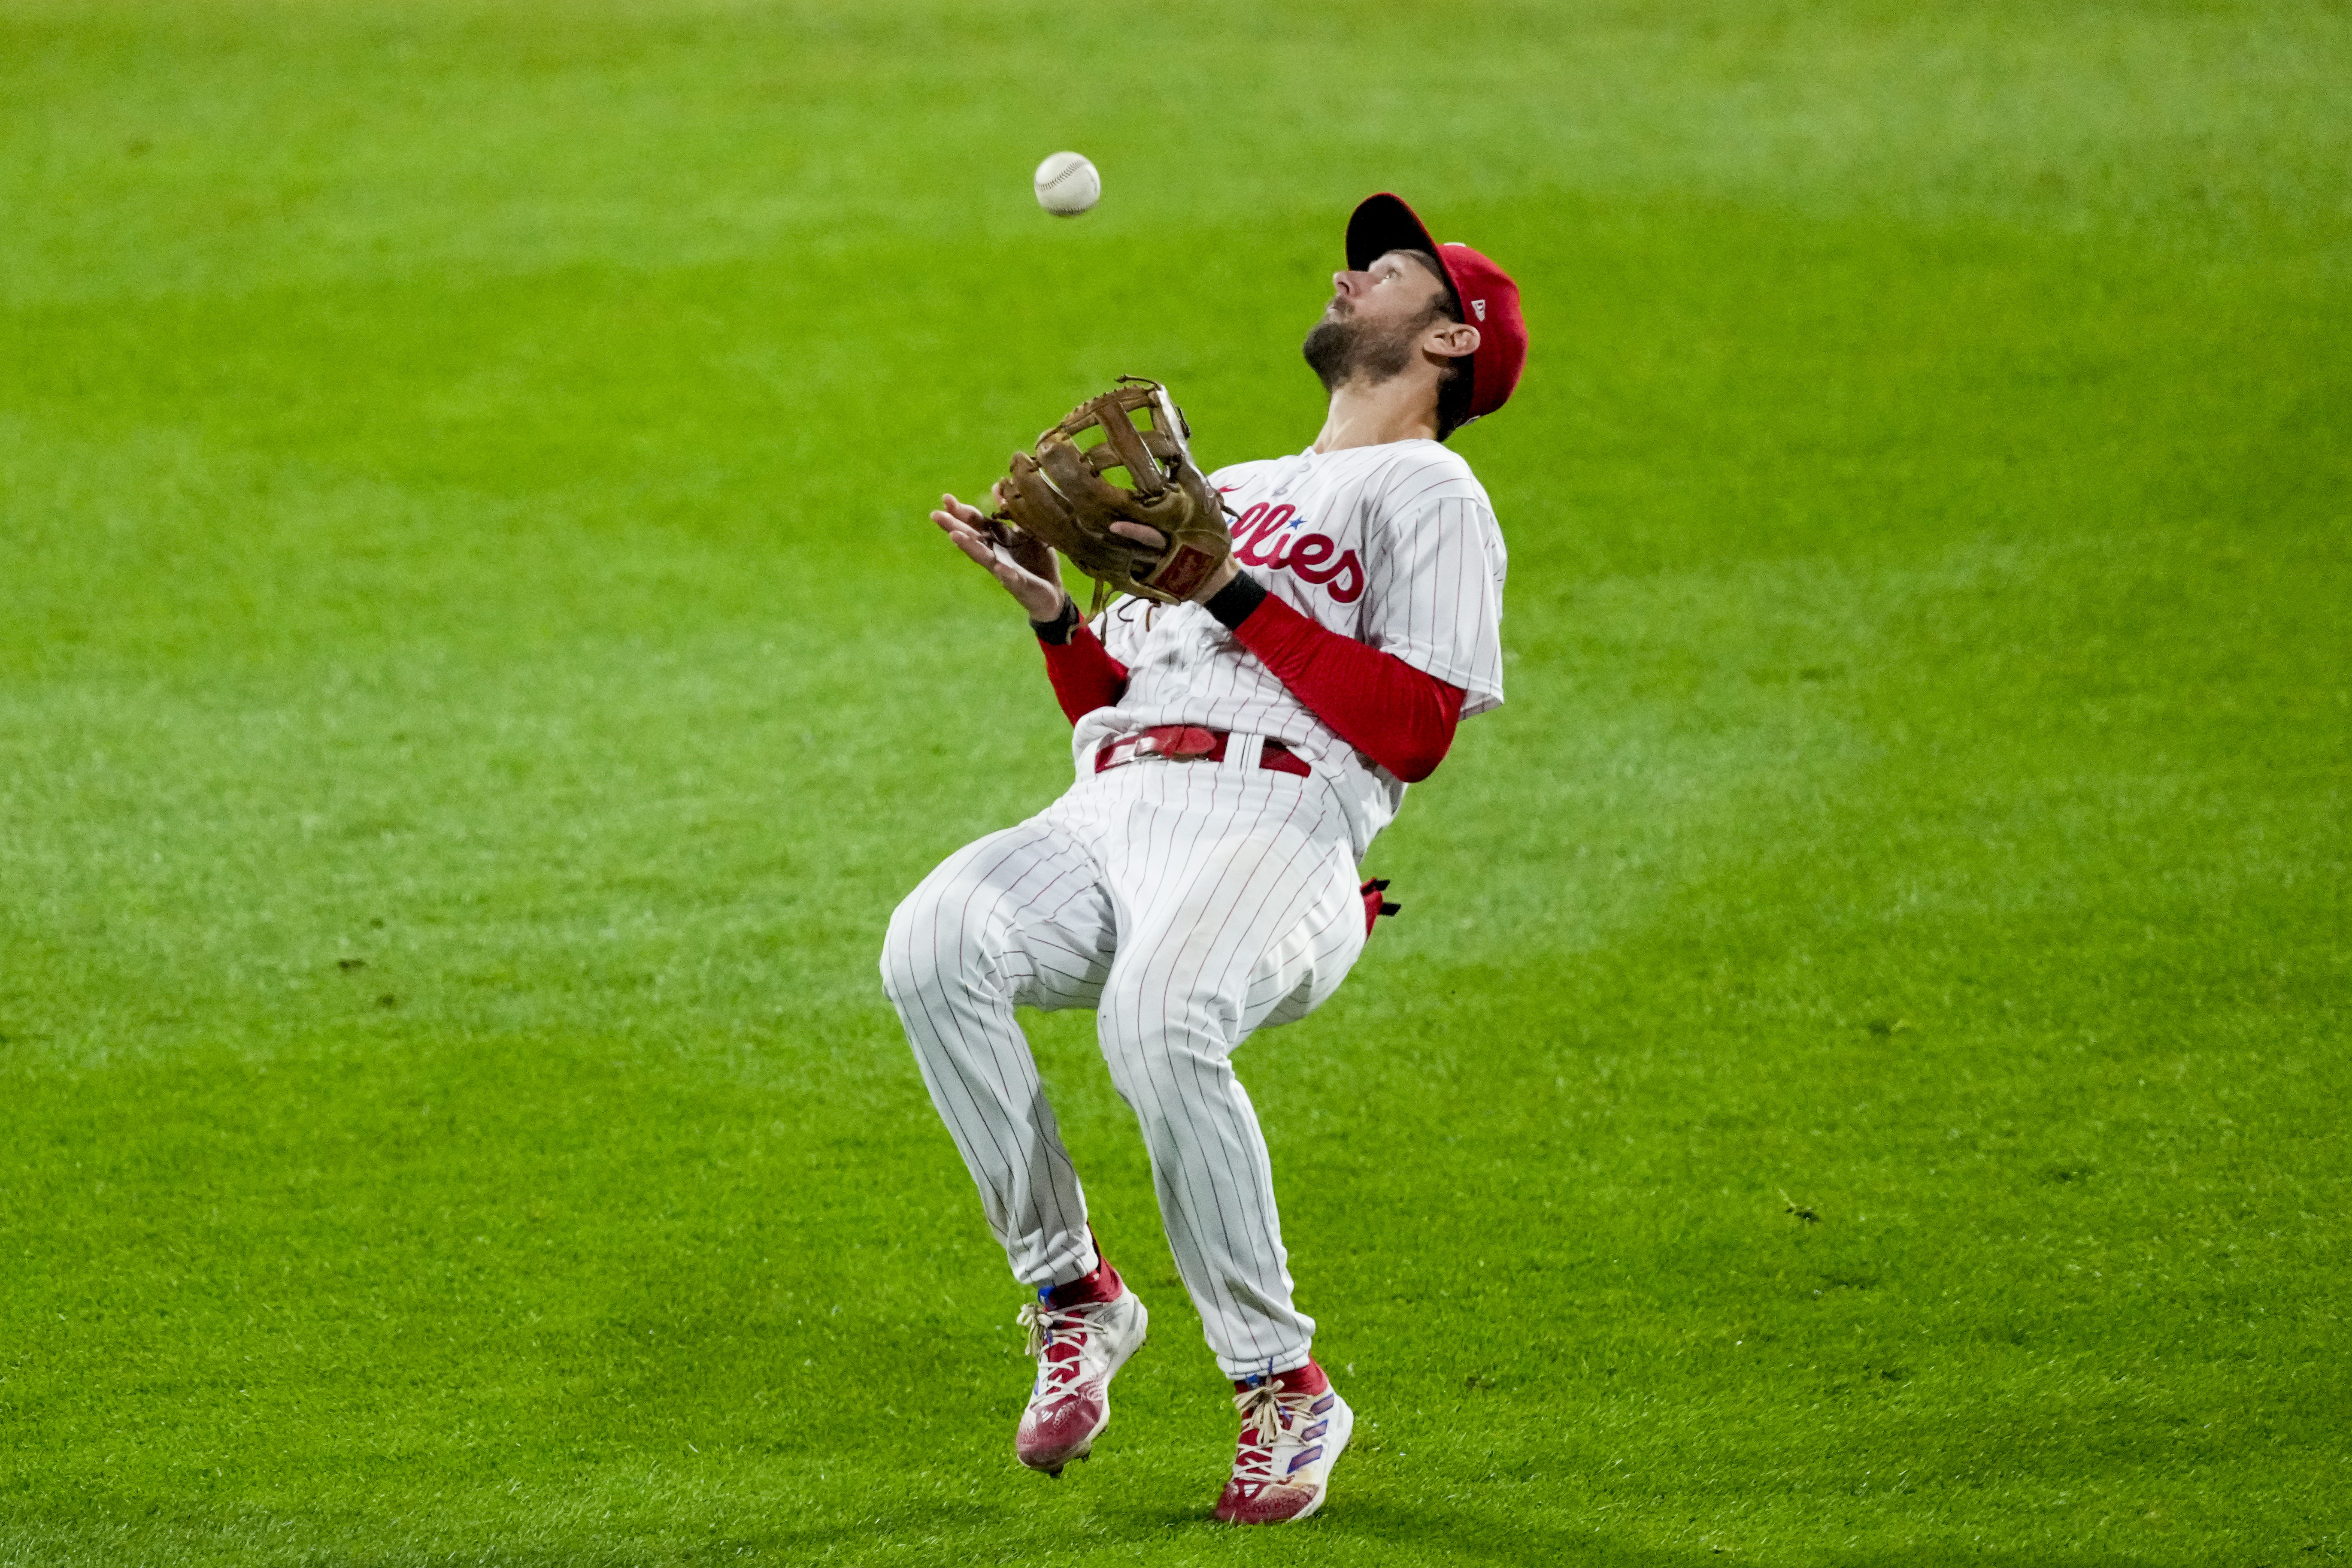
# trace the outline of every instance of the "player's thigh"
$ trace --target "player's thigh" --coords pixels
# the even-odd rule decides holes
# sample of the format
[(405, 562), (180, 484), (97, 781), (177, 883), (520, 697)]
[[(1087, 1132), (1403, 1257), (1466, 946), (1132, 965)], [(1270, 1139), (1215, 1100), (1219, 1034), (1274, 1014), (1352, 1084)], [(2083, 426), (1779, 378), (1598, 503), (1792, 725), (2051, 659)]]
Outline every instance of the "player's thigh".
[[(1139, 836), (1139, 845), (1113, 868), (1120, 918), (1119, 950), (1101, 1005), (1107, 1012), (1130, 1011), (1146, 1029), (1170, 1023), (1198, 1028), (1236, 1041), (1243, 1032), (1253, 977), (1270, 954), (1313, 915), (1318, 931), (1327, 926), (1333, 868), (1346, 861), (1346, 850), (1313, 814), (1280, 810), (1278, 800), (1266, 809), (1240, 811), (1223, 821), (1189, 816), (1176, 823), (1192, 836), (1154, 832)], [(1154, 847), (1160, 837), (1177, 847), (1171, 854)], [(1303, 954), (1285, 966), (1302, 974)], [(1328, 941), (1318, 956), (1331, 957)]]
[(1335, 993), (1363, 950), (1366, 940), (1363, 903), (1353, 861), (1345, 845), (1335, 845), (1320, 877), (1311, 904), (1295, 925), (1261, 956), (1250, 977), (1244, 1015), (1244, 1030), (1281, 1026), (1307, 1017)]
[(1093, 1006), (1111, 963), (1114, 932), (1110, 905), (1095, 863), (1071, 834), (1050, 821), (1034, 819), (968, 844), (943, 861), (901, 903), (892, 916), (881, 963), (887, 988), (896, 998), (948, 985), (994, 989), (1016, 1003), (1047, 1009)]

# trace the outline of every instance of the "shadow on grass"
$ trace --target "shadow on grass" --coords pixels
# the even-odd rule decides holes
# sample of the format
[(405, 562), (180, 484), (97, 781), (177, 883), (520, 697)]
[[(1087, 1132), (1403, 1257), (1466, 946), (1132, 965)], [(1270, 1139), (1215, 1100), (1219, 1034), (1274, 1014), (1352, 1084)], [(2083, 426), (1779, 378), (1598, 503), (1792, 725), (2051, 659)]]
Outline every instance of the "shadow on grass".
[(1145, 1504), (1055, 1524), (992, 1504), (951, 1501), (792, 1527), (774, 1524), (703, 1532), (678, 1520), (655, 1528), (556, 1526), (563, 1540), (520, 1540), (482, 1520), (472, 1531), (425, 1527), (394, 1542), (400, 1521), (324, 1521), (251, 1510), (243, 1517), (35, 1521), (0, 1516), (0, 1568), (133, 1563), (236, 1563), (245, 1568), (385, 1568), (457, 1559), (487, 1568), (638, 1568), (656, 1563), (1021, 1563), (1276, 1561), (1302, 1563), (1565, 1564), (1567, 1568), (1688, 1568), (1741, 1563), (1865, 1568), (1897, 1560), (1907, 1568), (1961, 1563), (2001, 1568), (2036, 1568), (2056, 1560), (2072, 1568), (2143, 1568), (2151, 1562), (2200, 1559), (2096, 1552), (2029, 1552), (1953, 1540), (1826, 1552), (1794, 1539), (1774, 1547), (1697, 1540), (1672, 1546), (1624, 1543), (1601, 1530), (1504, 1516), (1499, 1511), (1360, 1500), (1287, 1528), (1244, 1531), (1216, 1522), (1198, 1508)]
[(1455, 1562), (1535, 1564), (1622, 1563), (1649, 1568), (1703, 1560), (1711, 1555), (1705, 1546), (1684, 1552), (1635, 1551), (1613, 1544), (1599, 1532), (1531, 1521), (1513, 1521), (1456, 1507), (1440, 1511), (1378, 1501), (1353, 1503), (1290, 1529), (1311, 1531), (1342, 1562), (1374, 1544), (1424, 1553), (1434, 1559)]
[[(1223, 1543), (1283, 1542), (1284, 1560), (1375, 1563), (1393, 1556), (1413, 1561), (1632, 1568), (1688, 1568), (1743, 1562), (1802, 1563), (1821, 1568), (1879, 1568), (1891, 1559), (1885, 1548), (1822, 1552), (1801, 1542), (1777, 1551), (1702, 1539), (1670, 1546), (1628, 1543), (1603, 1530), (1507, 1516), (1497, 1511), (1357, 1499), (1335, 1503), (1334, 1511), (1278, 1530), (1239, 1531), (1191, 1508), (1140, 1507), (1097, 1515), (1105, 1531), (1089, 1543), (1104, 1549), (1161, 1543), (1175, 1560), (1189, 1562)], [(2050, 1555), (1955, 1541), (1905, 1543), (1895, 1555), (1908, 1568), (1960, 1562), (1996, 1568), (2046, 1568)], [(2069, 1552), (2063, 1557), (2069, 1568), (2146, 1568), (2147, 1557), (2110, 1552)]]

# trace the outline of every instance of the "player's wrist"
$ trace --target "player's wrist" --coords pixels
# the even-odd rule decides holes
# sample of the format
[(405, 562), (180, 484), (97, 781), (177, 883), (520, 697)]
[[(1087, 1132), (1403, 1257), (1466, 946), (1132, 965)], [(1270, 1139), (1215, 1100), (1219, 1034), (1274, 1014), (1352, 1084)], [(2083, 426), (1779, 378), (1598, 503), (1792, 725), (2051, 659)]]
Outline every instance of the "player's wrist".
[(1268, 591), (1249, 574), (1229, 561), (1233, 572), (1225, 582), (1203, 597), (1199, 602), (1227, 630), (1236, 630), (1268, 596)]
[(1066, 592), (1062, 596), (1057, 609), (1048, 616), (1040, 618), (1033, 614), (1030, 622), (1033, 632), (1043, 643), (1055, 646), (1067, 645), (1080, 620), (1076, 601)]
[(1204, 604), (1234, 581), (1241, 573), (1240, 562), (1229, 555), (1191, 597), (1193, 602)]

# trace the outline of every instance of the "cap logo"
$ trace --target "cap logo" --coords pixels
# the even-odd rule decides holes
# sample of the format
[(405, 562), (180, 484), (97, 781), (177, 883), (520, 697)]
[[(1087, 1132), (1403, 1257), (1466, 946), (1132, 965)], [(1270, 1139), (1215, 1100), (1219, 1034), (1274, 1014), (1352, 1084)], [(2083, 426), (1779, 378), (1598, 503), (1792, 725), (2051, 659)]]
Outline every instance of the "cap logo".
[(1483, 323), (1486, 318), (1486, 301), (1481, 298), (1471, 300), (1472, 308), (1476, 319), (1479, 322)]

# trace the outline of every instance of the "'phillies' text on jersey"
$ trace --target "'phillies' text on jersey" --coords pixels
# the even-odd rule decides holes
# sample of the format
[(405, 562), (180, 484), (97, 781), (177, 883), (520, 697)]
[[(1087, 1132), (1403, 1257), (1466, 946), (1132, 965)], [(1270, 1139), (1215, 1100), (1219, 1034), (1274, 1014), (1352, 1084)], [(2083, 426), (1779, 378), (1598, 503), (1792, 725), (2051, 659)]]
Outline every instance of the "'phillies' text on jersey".
[[(1487, 495), (1462, 457), (1434, 441), (1416, 440), (1235, 465), (1212, 476), (1238, 516), (1234, 529), (1238, 555), (1273, 594), (1334, 632), (1381, 650), (1465, 692), (1463, 718), (1491, 710), (1503, 701), (1499, 621), (1508, 558)], [(1405, 784), (1352, 750), (1202, 608), (1126, 600), (1095, 622), (1107, 647), (1130, 672), (1119, 704), (1086, 716), (1074, 731), (1074, 754), (1082, 767), (1097, 742), (1163, 724), (1195, 725), (1282, 741), (1336, 784), (1360, 857), (1402, 804)]]

